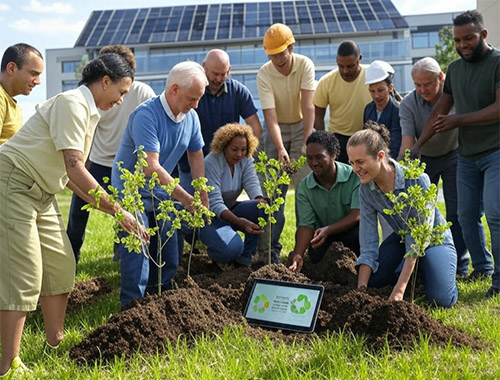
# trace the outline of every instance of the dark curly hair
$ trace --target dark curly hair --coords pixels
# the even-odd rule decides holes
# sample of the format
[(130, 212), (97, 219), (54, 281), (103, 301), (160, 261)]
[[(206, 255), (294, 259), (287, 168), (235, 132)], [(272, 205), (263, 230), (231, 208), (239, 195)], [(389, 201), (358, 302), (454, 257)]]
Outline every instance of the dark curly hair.
[(347, 145), (347, 149), (352, 146), (366, 145), (366, 151), (371, 157), (376, 157), (378, 152), (382, 150), (386, 153), (386, 157), (389, 157), (390, 149), (389, 151), (390, 141), (390, 133), (386, 127), (382, 124), (369, 120), (364, 125), (364, 129), (356, 132), (349, 139)]
[(210, 151), (216, 153), (222, 153), (235, 137), (242, 137), (246, 138), (247, 142), (247, 150), (246, 157), (250, 158), (253, 154), (257, 148), (259, 143), (258, 139), (254, 135), (252, 129), (250, 126), (237, 123), (229, 123), (217, 129), (214, 135), (210, 147)]
[(316, 143), (322, 145), (326, 149), (330, 156), (338, 157), (340, 153), (340, 145), (338, 140), (334, 134), (327, 131), (319, 130), (313, 132), (306, 141), (306, 146), (312, 143)]
[(453, 25), (456, 26), (461, 26), (470, 24), (474, 24), (479, 32), (483, 30), (484, 28), (484, 23), (483, 16), (476, 10), (469, 10), (465, 12), (460, 14), (456, 17), (453, 20)]

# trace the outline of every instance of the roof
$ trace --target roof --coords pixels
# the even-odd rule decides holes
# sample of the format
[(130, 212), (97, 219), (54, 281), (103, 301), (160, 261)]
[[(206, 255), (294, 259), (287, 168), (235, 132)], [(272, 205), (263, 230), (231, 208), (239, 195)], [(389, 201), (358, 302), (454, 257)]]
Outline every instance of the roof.
[(92, 12), (74, 47), (89, 47), (116, 44), (136, 45), (158, 43), (176, 43), (233, 40), (260, 40), (269, 26), (278, 21), (289, 26), (296, 36), (310, 35), (314, 36), (408, 28), (407, 23), (390, 0), (303, 0), (297, 1), (263, 2), (223, 4), (207, 4), (115, 10), (98, 10)]

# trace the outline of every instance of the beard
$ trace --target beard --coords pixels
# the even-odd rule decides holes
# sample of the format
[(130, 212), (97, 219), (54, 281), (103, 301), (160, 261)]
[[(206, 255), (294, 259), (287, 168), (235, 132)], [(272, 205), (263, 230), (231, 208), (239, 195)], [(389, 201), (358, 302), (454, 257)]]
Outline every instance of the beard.
[(480, 36), (480, 40), (476, 46), (473, 50), (471, 55), (470, 58), (466, 58), (462, 55), (461, 50), (456, 49), (458, 54), (459, 54), (461, 58), (468, 62), (476, 62), (480, 60), (483, 56), (485, 52), (485, 48), (484, 50), (485, 45), (483, 37)]

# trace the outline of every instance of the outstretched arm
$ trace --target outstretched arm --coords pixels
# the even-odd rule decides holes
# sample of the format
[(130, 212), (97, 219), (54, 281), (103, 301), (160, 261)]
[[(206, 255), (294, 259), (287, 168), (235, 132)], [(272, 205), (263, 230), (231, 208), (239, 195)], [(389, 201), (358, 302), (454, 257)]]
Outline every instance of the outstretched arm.
[(275, 107), (268, 109), (263, 110), (267, 131), (274, 145), (278, 152), (278, 158), (280, 161), (289, 162), (289, 157), (288, 153), (285, 148), (282, 140), (281, 133), (278, 123), (277, 116)]
[(286, 265), (289, 269), (293, 271), (300, 272), (302, 268), (303, 264), (303, 260), (305, 252), (308, 247), (311, 240), (313, 236), (314, 230), (312, 227), (299, 226), (296, 232), (295, 237), (295, 246), (293, 251), (289, 255)]
[(301, 90), (301, 109), (303, 117), (303, 126), (304, 130), (303, 143), (304, 148), (307, 139), (313, 130), (315, 117), (315, 108), (312, 101), (314, 91), (310, 90)]
[(261, 123), (257, 114), (255, 113), (245, 119), (246, 124), (250, 126), (252, 129), (254, 136), (260, 139), (262, 135), (262, 131), (263, 131)]
[(83, 160), (83, 153), (77, 150), (69, 149), (64, 149), (63, 154), (66, 170), (69, 180), (67, 186), (88, 203), (96, 205), (96, 200), (88, 194), (90, 190), (101, 189), (101, 195), (98, 209), (113, 216), (117, 212), (122, 212), (124, 219), (120, 223), (124, 230), (129, 233), (136, 232), (140, 234), (144, 239), (148, 239), (147, 235), (143, 227), (139, 225), (134, 216), (121, 208), (117, 203), (111, 203), (107, 193), (98, 183), (85, 167)]
[(500, 120), (500, 88), (496, 90), (496, 99), (494, 103), (477, 111), (463, 114), (454, 114), (450, 115), (442, 114), (438, 115), (432, 126), (435, 133), (438, 133), (446, 131), (462, 126), (464, 127), (471, 126), (488, 124), (496, 122)]
[(422, 146), (436, 133), (433, 127), (434, 122), (437, 120), (438, 115), (447, 115), (453, 106), (454, 103), (453, 98), (450, 94), (443, 93), (438, 101), (433, 108), (428, 118), (421, 134), (419, 138), (415, 144), (411, 149), (412, 157), (419, 157)]
[(326, 108), (319, 107), (315, 105), (314, 108), (315, 110), (314, 127), (317, 130), (325, 130), (325, 127), (324, 120), (326, 112)]

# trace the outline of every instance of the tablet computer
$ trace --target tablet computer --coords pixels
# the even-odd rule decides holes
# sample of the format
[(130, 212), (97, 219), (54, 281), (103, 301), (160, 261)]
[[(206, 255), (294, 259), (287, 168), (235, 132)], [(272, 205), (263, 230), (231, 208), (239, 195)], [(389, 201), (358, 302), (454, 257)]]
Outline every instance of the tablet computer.
[(324, 290), (322, 285), (305, 284), (264, 279), (255, 279), (250, 295), (245, 308), (244, 315), (249, 324), (264, 327), (310, 333), (314, 331), (315, 326)]

